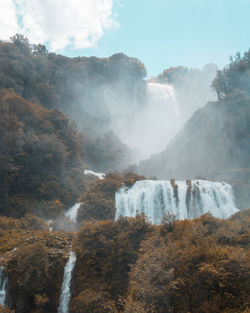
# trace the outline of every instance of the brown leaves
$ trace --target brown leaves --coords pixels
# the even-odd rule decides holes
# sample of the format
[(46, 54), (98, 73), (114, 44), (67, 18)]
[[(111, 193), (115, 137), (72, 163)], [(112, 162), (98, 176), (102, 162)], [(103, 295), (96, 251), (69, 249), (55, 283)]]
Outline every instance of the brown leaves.
[(128, 303), (129, 308), (132, 302), (145, 308), (149, 305), (153, 305), (157, 312), (202, 312), (206, 313), (223, 312), (227, 309), (235, 308), (235, 313), (244, 303), (246, 307), (249, 291), (249, 279), (250, 275), (249, 260), (249, 252), (245, 245), (244, 249), (237, 245), (235, 240), (246, 227), (237, 223), (215, 219), (209, 216), (204, 216), (193, 221), (177, 221), (173, 223), (171, 232), (162, 232), (162, 225), (143, 245), (137, 263), (131, 268)]
[(81, 292), (78, 296), (72, 303), (71, 308), (71, 312), (74, 313), (116, 313), (117, 311), (116, 307), (115, 302), (110, 299), (110, 295), (107, 292), (89, 289), (85, 289), (85, 290)]
[(0, 213), (7, 215), (18, 217), (22, 216), (26, 213), (31, 212), (41, 216), (50, 216), (50, 212), (41, 212), (39, 206), (36, 202), (60, 200), (64, 205), (69, 206), (74, 202), (79, 195), (79, 192), (84, 190), (84, 177), (81, 164), (81, 160), (83, 153), (81, 145), (81, 140), (76, 130), (65, 115), (58, 110), (48, 110), (38, 105), (27, 101), (13, 92), (8, 90), (0, 90), (0, 135), (1, 139), (0, 150), (0, 184), (5, 187), (0, 189), (1, 202)]

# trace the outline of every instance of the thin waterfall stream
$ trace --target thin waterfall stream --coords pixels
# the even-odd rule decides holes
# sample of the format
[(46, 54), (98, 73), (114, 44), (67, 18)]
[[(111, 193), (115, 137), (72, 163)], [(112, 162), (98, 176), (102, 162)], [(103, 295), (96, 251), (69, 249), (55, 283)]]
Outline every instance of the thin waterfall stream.
[(70, 254), (69, 259), (64, 269), (64, 273), (63, 282), (61, 290), (60, 300), (59, 304), (58, 313), (68, 313), (69, 311), (68, 309), (71, 296), (71, 282), (73, 270), (75, 265), (76, 259), (75, 253), (72, 251), (70, 251)]
[(0, 266), (0, 305), (4, 306), (6, 301), (7, 287), (8, 279), (7, 275), (6, 270), (4, 267)]

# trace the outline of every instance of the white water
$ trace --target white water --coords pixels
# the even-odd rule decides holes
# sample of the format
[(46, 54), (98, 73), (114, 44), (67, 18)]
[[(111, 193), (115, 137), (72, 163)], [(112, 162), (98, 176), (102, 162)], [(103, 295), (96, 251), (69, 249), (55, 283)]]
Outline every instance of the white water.
[(238, 211), (238, 210), (235, 206), (232, 188), (230, 185), (224, 182), (213, 182), (202, 180), (193, 180), (191, 183), (191, 190), (189, 191), (185, 181), (176, 181), (175, 183), (178, 187), (176, 193), (170, 182), (171, 181), (155, 181), (146, 180), (142, 181), (138, 181), (130, 188), (123, 187), (115, 194), (116, 208), (116, 219), (120, 216), (134, 217), (138, 214), (144, 213), (154, 224), (159, 224), (164, 214), (170, 213), (176, 215), (176, 219), (190, 219), (198, 217), (207, 212), (210, 212), (214, 217), (223, 218), (227, 218)]
[(104, 179), (104, 178), (106, 174), (104, 173), (98, 173), (91, 170), (84, 170), (84, 174), (87, 175), (92, 175), (96, 176), (100, 179)]
[(0, 305), (4, 306), (5, 304), (7, 288), (8, 277), (7, 276), (6, 271), (4, 267), (0, 266)]
[(72, 221), (76, 223), (78, 211), (80, 207), (81, 203), (77, 203), (74, 205), (65, 212), (65, 217), (67, 217), (72, 220)]
[(148, 95), (151, 101), (156, 104), (164, 103), (165, 106), (169, 106), (169, 109), (177, 115), (179, 115), (179, 112), (176, 99), (175, 90), (173, 86), (166, 84), (164, 84), (154, 83), (151, 82), (147, 84), (148, 91)]
[(46, 223), (49, 227), (49, 231), (52, 231), (53, 229), (54, 228), (50, 225), (53, 223), (53, 220), (47, 220)]
[[(136, 147), (140, 149), (142, 154), (141, 157), (145, 159), (149, 157), (153, 153), (158, 153), (165, 149), (169, 142), (179, 130), (181, 125), (181, 120), (179, 114), (178, 104), (176, 99), (175, 90), (173, 86), (166, 84), (147, 82), (147, 88), (146, 101), (142, 107), (133, 113), (129, 120), (132, 121), (126, 129), (126, 133), (124, 137), (127, 144), (132, 147)], [(125, 137), (129, 135), (129, 141)]]
[(115, 115), (111, 117), (112, 123), (112, 129), (117, 136), (129, 147), (138, 149), (137, 153), (132, 155), (135, 157), (135, 162), (149, 157), (153, 153), (157, 153), (165, 149), (166, 145), (170, 141), (180, 128), (181, 123), (175, 89), (172, 85), (150, 82), (146, 84), (145, 98), (139, 99), (137, 92), (137, 87), (135, 84), (135, 96), (134, 100), (129, 98), (124, 105), (119, 106), (116, 102), (117, 111)]
[(75, 265), (76, 259), (75, 253), (72, 251), (70, 251), (70, 256), (68, 261), (65, 267), (64, 272), (63, 282), (61, 290), (60, 301), (58, 311), (58, 313), (67, 313), (69, 312), (68, 308), (71, 296), (70, 288), (72, 275), (73, 270)]

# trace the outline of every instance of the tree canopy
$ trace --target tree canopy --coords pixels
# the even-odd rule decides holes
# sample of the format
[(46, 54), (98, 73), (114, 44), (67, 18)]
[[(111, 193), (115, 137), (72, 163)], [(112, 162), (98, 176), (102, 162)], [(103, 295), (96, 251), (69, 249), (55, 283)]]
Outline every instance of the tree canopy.
[(242, 55), (238, 52), (234, 57), (231, 57), (230, 63), (221, 70), (218, 70), (215, 78), (211, 86), (216, 90), (217, 94), (219, 100), (223, 99), (234, 91), (237, 90), (243, 91), (249, 95), (250, 91), (249, 87), (250, 85), (250, 49)]

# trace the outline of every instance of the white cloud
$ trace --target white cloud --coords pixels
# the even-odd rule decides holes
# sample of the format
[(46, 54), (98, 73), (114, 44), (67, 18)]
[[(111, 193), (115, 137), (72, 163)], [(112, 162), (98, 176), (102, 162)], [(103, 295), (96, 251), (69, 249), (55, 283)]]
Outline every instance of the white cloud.
[[(17, 20), (14, 13), (15, 11), (14, 2), (16, 5), (16, 9), (19, 21), (19, 31), (28, 37), (31, 42), (36, 43), (48, 43), (51, 50), (56, 51), (69, 47), (76, 49), (87, 48), (95, 45), (102, 36), (105, 28), (115, 27), (119, 24), (113, 20), (112, 12), (113, 0), (1, 0), (0, 7), (0, 11), (7, 10), (5, 6), (2, 5), (2, 1), (8, 3), (12, 10), (8, 9), (8, 12), (12, 12), (11, 18), (14, 26)], [(13, 32), (14, 27), (8, 28), (8, 24), (6, 24), (6, 33), (13, 35), (16, 31)]]
[(17, 22), (15, 6), (12, 0), (0, 0), (0, 38), (1, 40), (5, 40), (9, 39), (9, 37), (15, 34), (19, 29)]

